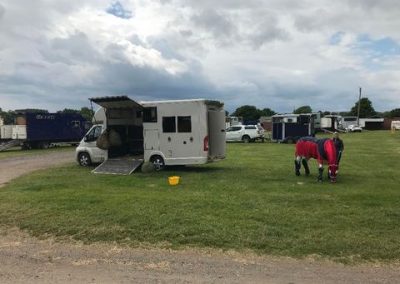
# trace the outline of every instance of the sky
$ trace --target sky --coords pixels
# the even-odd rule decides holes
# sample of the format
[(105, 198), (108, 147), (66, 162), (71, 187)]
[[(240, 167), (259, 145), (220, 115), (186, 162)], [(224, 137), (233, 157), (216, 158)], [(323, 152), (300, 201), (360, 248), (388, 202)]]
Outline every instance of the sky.
[(301, 106), (308, 105), (315, 111), (349, 111), (358, 99), (359, 90), (362, 86), (362, 97), (368, 97), (377, 111), (386, 111), (400, 107), (400, 0), (297, 0), (201, 0), (115, 0), (0, 0), (0, 107), (4, 110), (38, 108), (53, 111), (71, 108), (91, 107), (88, 98), (118, 95), (127, 95), (137, 101), (202, 98), (219, 100), (225, 103), (225, 109), (231, 112), (241, 105), (253, 105), (260, 109), (270, 108), (277, 112), (290, 112)]

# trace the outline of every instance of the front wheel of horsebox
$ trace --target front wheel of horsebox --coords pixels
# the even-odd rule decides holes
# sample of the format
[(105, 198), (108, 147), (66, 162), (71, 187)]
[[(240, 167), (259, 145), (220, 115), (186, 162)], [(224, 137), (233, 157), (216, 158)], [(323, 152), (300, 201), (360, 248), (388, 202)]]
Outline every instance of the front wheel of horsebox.
[(89, 154), (85, 152), (78, 154), (78, 161), (81, 166), (86, 167), (90, 166), (91, 164), (91, 159)]
[(164, 161), (162, 157), (158, 155), (154, 156), (152, 156), (150, 160), (151, 164), (152, 163), (155, 170), (156, 171), (160, 171), (164, 169), (165, 165)]

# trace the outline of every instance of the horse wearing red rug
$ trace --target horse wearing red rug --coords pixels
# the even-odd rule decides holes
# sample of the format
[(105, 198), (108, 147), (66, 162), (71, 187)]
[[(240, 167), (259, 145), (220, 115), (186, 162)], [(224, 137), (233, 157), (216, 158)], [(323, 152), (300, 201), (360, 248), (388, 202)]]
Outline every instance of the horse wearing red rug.
[(296, 144), (295, 157), (295, 173), (298, 177), (300, 174), (301, 164), (303, 164), (305, 170), (305, 174), (309, 176), (310, 172), (308, 165), (308, 161), (311, 157), (317, 160), (319, 166), (318, 175), (318, 181), (322, 181), (322, 178), (324, 169), (323, 165), (328, 163), (328, 177), (331, 182), (336, 182), (339, 166), (341, 155), (344, 149), (343, 141), (336, 136), (332, 139), (326, 138), (322, 139), (318, 139), (314, 137), (303, 137), (298, 140)]

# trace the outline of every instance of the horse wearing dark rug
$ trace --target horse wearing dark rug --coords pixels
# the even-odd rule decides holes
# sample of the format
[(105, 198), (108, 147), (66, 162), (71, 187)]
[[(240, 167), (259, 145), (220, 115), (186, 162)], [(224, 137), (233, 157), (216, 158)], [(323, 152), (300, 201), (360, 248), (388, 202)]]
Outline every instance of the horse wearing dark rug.
[(332, 139), (327, 138), (319, 139), (312, 137), (303, 137), (298, 140), (296, 144), (295, 159), (295, 172), (298, 177), (300, 174), (301, 164), (303, 164), (305, 170), (305, 174), (309, 176), (310, 172), (308, 165), (308, 161), (311, 157), (317, 160), (319, 166), (318, 175), (318, 181), (322, 181), (323, 172), (324, 170), (323, 164), (326, 163), (328, 164), (328, 176), (331, 182), (336, 182), (336, 179), (338, 172), (341, 155), (344, 149), (343, 141), (336, 136)]

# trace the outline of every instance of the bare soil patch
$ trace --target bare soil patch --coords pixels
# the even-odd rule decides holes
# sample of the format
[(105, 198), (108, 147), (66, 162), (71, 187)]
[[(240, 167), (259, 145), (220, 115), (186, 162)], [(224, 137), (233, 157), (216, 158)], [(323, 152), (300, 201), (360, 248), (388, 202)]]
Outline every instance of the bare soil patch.
[(36, 170), (54, 167), (63, 164), (70, 162), (74, 162), (74, 151), (73, 150), (69, 151), (59, 151), (55, 152), (53, 151), (49, 152), (49, 153), (31, 156), (25, 156), (13, 157), (0, 160), (0, 187), (4, 186), (7, 183), (13, 179), (27, 173), (32, 172)]

